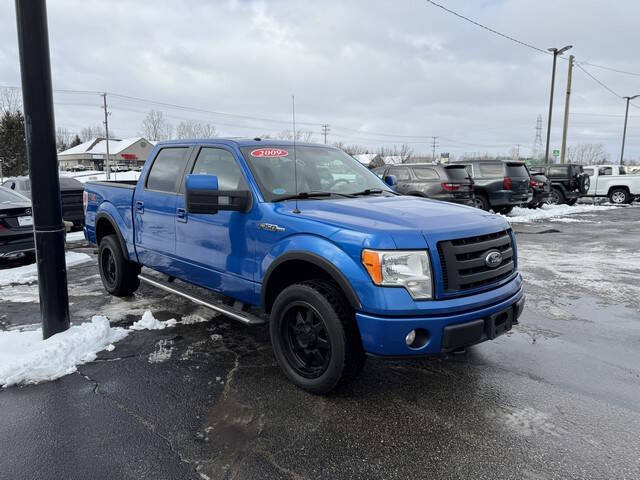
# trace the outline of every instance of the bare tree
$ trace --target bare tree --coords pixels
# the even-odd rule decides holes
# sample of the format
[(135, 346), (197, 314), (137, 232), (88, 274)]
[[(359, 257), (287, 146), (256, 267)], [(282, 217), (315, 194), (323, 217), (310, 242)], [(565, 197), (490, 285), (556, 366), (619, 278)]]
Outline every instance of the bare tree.
[[(98, 124), (91, 126), (85, 127), (80, 130), (80, 139), (84, 142), (97, 138), (102, 138), (106, 137), (106, 133), (103, 125)], [(115, 137), (114, 133), (110, 128), (110, 139)]]
[(369, 153), (367, 147), (361, 145), (355, 144), (347, 144), (343, 141), (333, 142), (333, 146), (338, 148), (342, 150), (350, 155), (353, 155)]
[(173, 127), (166, 119), (162, 111), (151, 110), (144, 119), (141, 126), (141, 136), (144, 136), (146, 139), (154, 141), (166, 140), (172, 137)]
[(56, 148), (58, 152), (64, 151), (69, 147), (72, 140), (73, 135), (69, 132), (67, 128), (61, 127), (56, 127)]
[(212, 138), (217, 137), (217, 131), (214, 125), (206, 123), (202, 123), (192, 120), (187, 120), (179, 123), (176, 127), (175, 137), (179, 139), (194, 138)]
[(0, 87), (0, 117), (6, 113), (13, 114), (20, 110), (21, 102), (21, 93), (19, 89), (10, 87)]
[[(314, 139), (314, 133), (309, 130), (299, 129), (301, 130), (296, 130), (295, 140), (301, 142), (312, 142)], [(273, 138), (284, 140), (293, 140), (294, 136), (291, 130), (286, 129), (275, 135)]]
[(603, 144), (582, 143), (580, 144), (569, 146), (567, 150), (567, 159), (572, 163), (576, 163), (586, 165), (590, 165), (603, 163), (607, 163), (609, 160), (609, 155), (606, 151)]
[(383, 146), (378, 148), (377, 153), (383, 157), (393, 156), (400, 157), (402, 163), (410, 163), (413, 155), (413, 149), (406, 144), (403, 144), (399, 147), (393, 144), (393, 147), (385, 147)]

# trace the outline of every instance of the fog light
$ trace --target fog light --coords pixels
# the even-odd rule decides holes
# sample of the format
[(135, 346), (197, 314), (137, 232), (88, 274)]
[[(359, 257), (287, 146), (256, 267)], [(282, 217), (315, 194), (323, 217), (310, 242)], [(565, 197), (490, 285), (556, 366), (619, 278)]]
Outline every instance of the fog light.
[(407, 345), (410, 346), (414, 343), (416, 336), (416, 332), (415, 330), (411, 330), (406, 336), (405, 340)]

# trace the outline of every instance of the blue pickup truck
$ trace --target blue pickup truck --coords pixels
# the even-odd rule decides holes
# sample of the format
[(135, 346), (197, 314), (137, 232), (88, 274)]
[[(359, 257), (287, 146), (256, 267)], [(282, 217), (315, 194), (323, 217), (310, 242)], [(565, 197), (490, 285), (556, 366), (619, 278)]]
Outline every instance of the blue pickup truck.
[(152, 151), (137, 182), (88, 182), (85, 189), (86, 239), (98, 246), (98, 262), (102, 282), (109, 293), (119, 296), (132, 295), (142, 281), (181, 296), (249, 325), (268, 322), (275, 357), (287, 377), (300, 387), (316, 393), (325, 393), (355, 377), (361, 371), (367, 354), (384, 357), (419, 356), (454, 351), (493, 338), (511, 329), (525, 307), (522, 280), (517, 268), (516, 241), (511, 227), (503, 218), (471, 207), (396, 194), (389, 186), (393, 178), (381, 179), (341, 150), (322, 145), (256, 139), (244, 140), (209, 139), (160, 142)]

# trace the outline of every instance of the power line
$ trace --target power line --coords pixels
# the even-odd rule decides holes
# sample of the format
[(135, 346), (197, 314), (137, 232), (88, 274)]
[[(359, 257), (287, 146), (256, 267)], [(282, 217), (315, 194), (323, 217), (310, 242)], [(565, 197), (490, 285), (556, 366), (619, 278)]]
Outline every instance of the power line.
[(614, 95), (619, 98), (622, 99), (623, 97), (616, 92), (596, 77), (584, 68), (579, 62), (575, 62), (575, 65), (588, 76), (593, 80), (599, 84), (601, 86)]
[(591, 63), (589, 62), (580, 62), (584, 65), (590, 66), (592, 67), (610, 71), (623, 74), (635, 76), (640, 76), (640, 73), (627, 71), (614, 68), (600, 65)]
[(500, 32), (471, 19), (470, 18), (451, 10), (444, 6), (431, 0), (425, 0), (429, 3), (435, 6), (440, 8), (445, 11), (492, 33), (519, 44), (526, 47), (545, 54), (550, 54), (550, 52), (523, 41), (517, 39), (513, 37), (506, 34)]

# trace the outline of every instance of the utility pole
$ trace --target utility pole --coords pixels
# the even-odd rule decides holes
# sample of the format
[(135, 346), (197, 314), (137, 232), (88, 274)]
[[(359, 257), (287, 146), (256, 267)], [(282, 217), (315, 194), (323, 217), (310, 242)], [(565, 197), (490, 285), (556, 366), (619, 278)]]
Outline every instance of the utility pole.
[(519, 156), (520, 146), (521, 146), (520, 144), (516, 144), (515, 155), (516, 158), (515, 159), (516, 161), (519, 160)]
[(538, 115), (536, 123), (536, 133), (533, 145), (532, 152), (532, 158), (537, 160), (542, 150), (543, 145), (542, 140), (542, 116)]
[(623, 132), (622, 144), (620, 160), (620, 165), (624, 165), (624, 151), (626, 136), (627, 123), (629, 106), (630, 101), (640, 96), (640, 95), (631, 96), (631, 97), (627, 96), (622, 98), (626, 99), (626, 106), (624, 123)]
[(545, 159), (545, 163), (548, 164), (550, 163), (549, 159), (550, 137), (553, 103), (555, 76), (557, 57), (558, 56), (573, 47), (569, 45), (560, 49), (554, 48), (549, 48), (548, 51), (552, 52), (553, 56), (552, 73), (550, 96), (549, 112), (548, 117), (548, 125), (546, 138)]
[(15, 0), (25, 127), (26, 146), (32, 195), (32, 209), (38, 280), (43, 339), (69, 329), (69, 310), (65, 255), (65, 232), (62, 218), (56, 145), (47, 21), (45, 0)]
[(564, 117), (563, 132), (561, 151), (561, 164), (565, 164), (566, 150), (566, 146), (568, 127), (569, 113), (570, 99), (572, 79), (572, 72), (574, 60), (574, 56), (570, 54), (569, 61), (567, 83)]
[(330, 131), (330, 127), (328, 124), (324, 124), (320, 127), (322, 127), (322, 133), (324, 137), (324, 144), (327, 144), (327, 135)]
[(106, 174), (106, 179), (109, 180), (110, 178), (110, 163), (109, 140), (108, 117), (109, 113), (107, 107), (107, 96), (106, 92), (102, 94), (103, 99), (104, 119), (105, 130), (106, 138), (106, 155), (105, 162), (104, 166)]
[(433, 136), (432, 139), (432, 159), (433, 163), (436, 163), (435, 155), (436, 147), (438, 146), (437, 141), (438, 136)]

